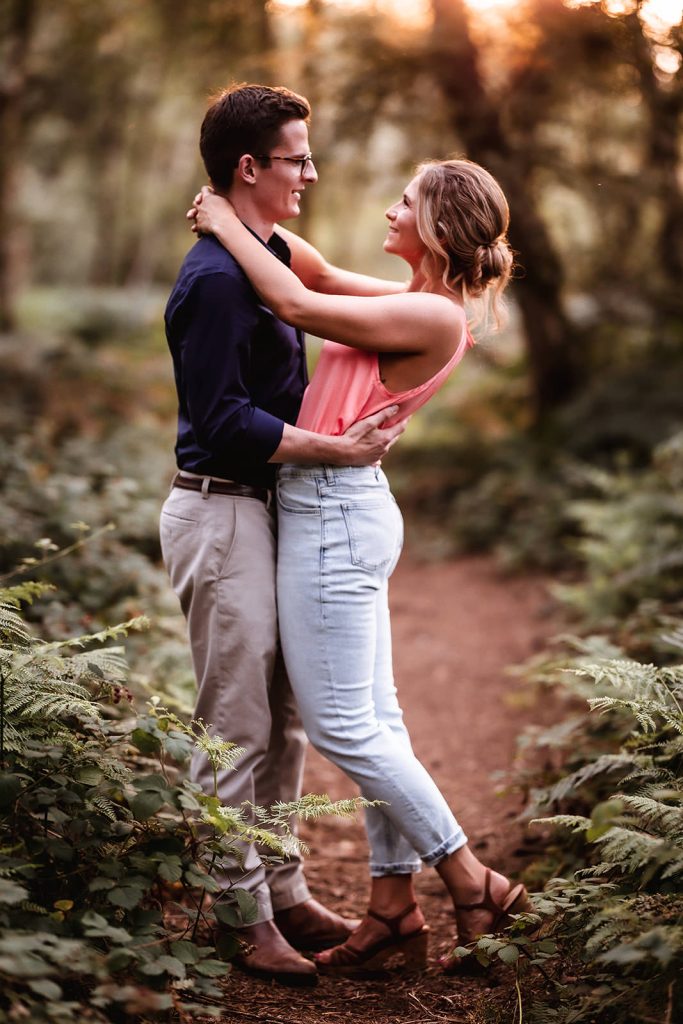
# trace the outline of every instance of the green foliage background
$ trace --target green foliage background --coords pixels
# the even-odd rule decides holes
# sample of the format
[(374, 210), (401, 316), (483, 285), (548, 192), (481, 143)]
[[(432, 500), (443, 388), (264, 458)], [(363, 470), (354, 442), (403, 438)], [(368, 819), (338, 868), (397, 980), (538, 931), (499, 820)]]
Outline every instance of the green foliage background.
[(683, 1008), (679, 977), (683, 960), (683, 761), (683, 628), (683, 581), (679, 573), (683, 533), (682, 472), (683, 434), (656, 448), (650, 468), (613, 474), (592, 470), (593, 498), (572, 502), (569, 511), (581, 529), (574, 548), (583, 568), (582, 580), (557, 586), (557, 595), (573, 612), (580, 634), (559, 639), (555, 650), (545, 652), (519, 671), (534, 686), (551, 689), (567, 710), (551, 729), (533, 729), (522, 737), (523, 758), (513, 781), (527, 796), (529, 827), (544, 830), (545, 852), (526, 870), (529, 886), (545, 890), (534, 898), (535, 915), (522, 915), (505, 937), (485, 937), (458, 954), (486, 965), (497, 959), (512, 966), (516, 976), (517, 1003), (535, 1023), (676, 1021)]

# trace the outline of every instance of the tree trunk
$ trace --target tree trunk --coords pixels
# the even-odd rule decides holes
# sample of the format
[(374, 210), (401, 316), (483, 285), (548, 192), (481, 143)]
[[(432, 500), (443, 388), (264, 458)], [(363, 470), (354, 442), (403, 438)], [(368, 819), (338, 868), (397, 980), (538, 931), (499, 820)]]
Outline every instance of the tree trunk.
[[(324, 6), (322, 0), (309, 0), (302, 13), (303, 23), (297, 63), (300, 69), (293, 87), (307, 98), (311, 106), (313, 127), (315, 125), (316, 114), (320, 101), (322, 91), (318, 49), (320, 36), (323, 28)], [(315, 189), (307, 193), (295, 226), (291, 224), (287, 225), (303, 237), (310, 239), (315, 218)]]
[(635, 11), (627, 17), (633, 40), (634, 63), (640, 80), (641, 92), (649, 117), (648, 160), (648, 175), (654, 179), (654, 189), (661, 211), (661, 221), (657, 246), (661, 275), (667, 290), (666, 299), (673, 301), (676, 312), (682, 313), (683, 305), (680, 296), (680, 284), (683, 279), (683, 195), (678, 176), (681, 113), (683, 109), (683, 70), (679, 69), (673, 81), (665, 88), (657, 77), (653, 65), (652, 45), (644, 34), (639, 14)]
[(524, 152), (517, 152), (501, 122), (498, 105), (487, 93), (479, 69), (478, 55), (470, 33), (466, 11), (462, 0), (432, 0), (433, 20), (432, 54), (433, 70), (446, 101), (454, 130), (465, 146), (469, 157), (487, 167), (500, 182), (507, 196), (511, 211), (510, 241), (518, 256), (524, 272), (514, 285), (525, 331), (537, 418), (542, 418), (575, 392), (579, 383), (579, 365), (572, 342), (570, 327), (562, 307), (563, 270), (544, 223), (536, 208), (529, 179), (533, 158), (526, 147)]
[(15, 307), (16, 286), (15, 267), (17, 232), (15, 213), (17, 186), (22, 154), (24, 129), (23, 108), (27, 75), (27, 59), (36, 9), (35, 0), (10, 0), (7, 18), (7, 33), (3, 46), (5, 61), (0, 77), (0, 223), (2, 227), (0, 234), (0, 330), (11, 330), (16, 324)]

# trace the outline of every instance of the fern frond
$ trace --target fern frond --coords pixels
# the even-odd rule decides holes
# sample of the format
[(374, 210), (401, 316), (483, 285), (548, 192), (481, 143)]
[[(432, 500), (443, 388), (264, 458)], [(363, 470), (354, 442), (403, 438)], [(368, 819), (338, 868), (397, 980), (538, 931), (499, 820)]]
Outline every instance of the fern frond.
[(611, 876), (615, 873), (616, 867), (614, 863), (604, 861), (580, 869), (575, 872), (575, 878), (581, 880), (593, 880)]
[(116, 805), (111, 801), (101, 796), (95, 796), (88, 801), (89, 806), (94, 808), (111, 821), (116, 821), (118, 816), (116, 810)]
[(586, 951), (590, 956), (594, 957), (617, 942), (621, 941), (623, 937), (630, 934), (633, 923), (629, 920), (624, 920), (618, 916), (606, 921), (604, 912), (584, 924), (585, 929), (592, 934), (585, 944)]
[(10, 648), (28, 646), (35, 642), (28, 630), (22, 618), (14, 611), (12, 606), (5, 604), (0, 604), (0, 637), (3, 642), (3, 646)]
[(620, 785), (626, 787), (632, 783), (643, 782), (647, 779), (647, 784), (641, 787), (641, 792), (647, 795), (651, 795), (650, 790), (655, 791), (667, 786), (674, 787), (676, 783), (676, 777), (670, 769), (652, 764), (648, 759), (649, 763), (640, 765), (631, 772), (622, 778)]
[(649, 796), (641, 795), (619, 795), (626, 811), (630, 809), (637, 816), (638, 826), (650, 832), (654, 832), (669, 839), (673, 842), (683, 840), (683, 808), (669, 805)]
[[(245, 753), (245, 749), (232, 742), (223, 739), (219, 736), (210, 734), (204, 722), (196, 719), (191, 725), (191, 732), (198, 750), (204, 753), (213, 767), (230, 771), (235, 770), (237, 763)], [(163, 709), (163, 716), (181, 727), (186, 733), (189, 729), (173, 714)]]
[(54, 585), (46, 583), (34, 581), (28, 581), (8, 587), (0, 588), (0, 606), (10, 606), (17, 609), (21, 607), (22, 603), (32, 604), (34, 600), (43, 596), (47, 593), (56, 589)]
[(679, 715), (673, 713), (667, 705), (651, 698), (643, 699), (624, 699), (613, 697), (597, 697), (589, 700), (590, 710), (597, 710), (603, 713), (617, 709), (629, 712), (636, 720), (644, 732), (656, 732), (659, 727), (657, 716), (683, 736), (683, 718)]
[(570, 674), (589, 675), (597, 685), (606, 684), (615, 689), (632, 694), (640, 698), (655, 697), (662, 697), (664, 693), (661, 677), (663, 671), (655, 665), (624, 658), (609, 658), (583, 664), (579, 667), (565, 670)]
[(587, 782), (601, 775), (618, 771), (624, 771), (633, 765), (636, 758), (626, 753), (603, 755), (582, 766), (574, 772), (564, 777), (560, 780), (546, 792), (544, 803), (550, 804), (564, 800)]
[(123, 649), (117, 647), (76, 654), (64, 660), (64, 668), (73, 678), (91, 680), (95, 677), (105, 677), (109, 683), (123, 683), (127, 677), (127, 664)]
[(637, 832), (623, 826), (612, 826), (607, 833), (596, 840), (601, 846), (601, 853), (604, 859), (623, 874), (633, 874), (648, 866), (657, 867), (661, 866), (669, 876), (683, 872), (683, 848), (661, 838), (642, 832)]
[(592, 825), (591, 819), (580, 815), (557, 815), (549, 817), (533, 819), (529, 822), (530, 826), (538, 824), (559, 826), (567, 828), (574, 832), (579, 832), (588, 830)]
[(255, 843), (272, 851), (278, 855), (288, 857), (308, 853), (308, 847), (305, 843), (292, 833), (287, 831), (280, 835), (269, 829), (262, 828), (256, 825), (249, 824), (241, 828), (238, 833), (240, 838), (250, 843)]
[(47, 916), (51, 913), (46, 908), (32, 901), (26, 901), (21, 902), (21, 909), (26, 912), (42, 916)]
[(586, 713), (578, 715), (573, 715), (558, 722), (547, 728), (539, 729), (529, 727), (524, 732), (529, 734), (529, 739), (523, 733), (519, 738), (520, 747), (524, 748), (533, 743), (534, 748), (541, 748), (545, 747), (556, 748), (567, 747), (573, 740), (576, 734), (581, 732), (585, 729), (586, 719)]
[(377, 805), (378, 802), (369, 802), (361, 797), (332, 801), (327, 794), (306, 794), (297, 800), (288, 802), (277, 802), (272, 805), (266, 819), (273, 824), (286, 823), (292, 816), (305, 821), (312, 820), (324, 816), (351, 817), (364, 807)]
[(150, 622), (148, 616), (138, 616), (123, 623), (108, 627), (96, 633), (83, 635), (62, 641), (55, 641), (45, 645), (45, 649), (51, 651), (73, 648), (82, 648), (92, 644), (101, 644), (113, 639), (119, 639), (134, 631), (143, 631), (149, 628)]
[(638, 926), (635, 935), (626, 932), (626, 940), (601, 953), (597, 958), (602, 963), (613, 963), (620, 966), (652, 959), (662, 968), (677, 960), (681, 962), (683, 946), (683, 926), (675, 926), (657, 925), (644, 931)]

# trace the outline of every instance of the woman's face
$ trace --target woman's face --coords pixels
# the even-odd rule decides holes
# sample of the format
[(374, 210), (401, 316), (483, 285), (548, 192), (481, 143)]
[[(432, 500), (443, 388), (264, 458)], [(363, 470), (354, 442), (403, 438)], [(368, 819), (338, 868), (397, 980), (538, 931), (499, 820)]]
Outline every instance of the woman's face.
[(415, 205), (417, 198), (419, 176), (415, 176), (407, 186), (401, 199), (388, 209), (385, 214), (389, 222), (389, 229), (383, 245), (384, 250), (389, 253), (397, 255), (404, 259), (414, 267), (421, 261), (425, 251), (425, 246), (418, 233), (415, 210)]

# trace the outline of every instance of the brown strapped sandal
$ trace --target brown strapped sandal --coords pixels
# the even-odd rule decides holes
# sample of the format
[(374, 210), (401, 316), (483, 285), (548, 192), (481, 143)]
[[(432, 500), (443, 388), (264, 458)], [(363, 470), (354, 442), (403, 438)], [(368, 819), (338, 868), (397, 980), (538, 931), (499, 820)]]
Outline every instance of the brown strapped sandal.
[(401, 934), (399, 928), (402, 920), (418, 907), (414, 901), (394, 917), (386, 917), (369, 908), (367, 915), (385, 926), (389, 932), (386, 938), (378, 940), (364, 949), (355, 949), (348, 941), (335, 947), (330, 951), (332, 955), (329, 961), (322, 963), (317, 955), (315, 960), (321, 973), (353, 974), (381, 969), (385, 962), (396, 953), (402, 956), (405, 970), (423, 970), (427, 963), (429, 928), (426, 924), (405, 934)]
[[(494, 934), (504, 929), (512, 920), (511, 915), (534, 911), (527, 892), (523, 883), (510, 883), (508, 890), (500, 904), (496, 903), (491, 896), (490, 886), (491, 870), (486, 868), (483, 899), (476, 903), (455, 905), (458, 946), (466, 946), (476, 941), (480, 934)], [(482, 967), (474, 957), (458, 957), (451, 953), (439, 960), (445, 974), (452, 974), (476, 972)], [(485, 931), (475, 933), (467, 929), (461, 915), (479, 909), (488, 910), (493, 916), (491, 923)]]

